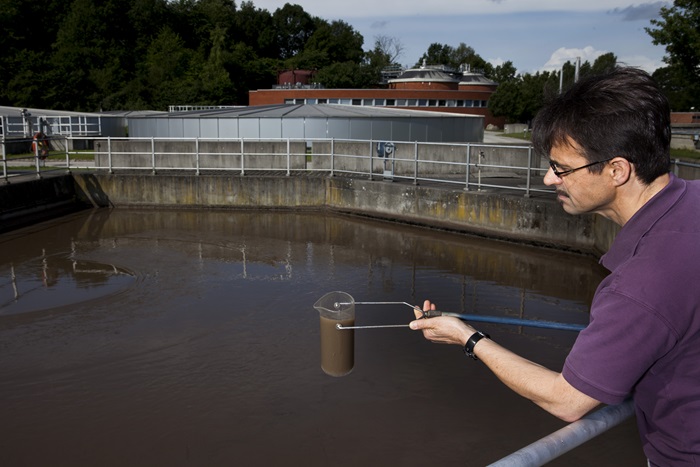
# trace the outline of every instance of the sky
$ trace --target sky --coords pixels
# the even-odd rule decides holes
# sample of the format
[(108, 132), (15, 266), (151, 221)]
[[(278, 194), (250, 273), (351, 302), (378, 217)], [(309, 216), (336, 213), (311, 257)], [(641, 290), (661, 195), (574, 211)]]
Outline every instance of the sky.
[(663, 66), (664, 46), (654, 46), (644, 27), (651, 27), (650, 19), (659, 19), (659, 8), (672, 5), (669, 1), (643, 1), (634, 3), (622, 0), (345, 0), (252, 0), (255, 7), (273, 12), (287, 3), (301, 5), (307, 13), (329, 21), (342, 20), (349, 24), (365, 38), (364, 50), (373, 49), (376, 38), (382, 36), (397, 39), (404, 49), (397, 61), (405, 66), (413, 67), (433, 42), (456, 47), (463, 43), (473, 48), (478, 55), (495, 66), (510, 60), (520, 73), (557, 70), (567, 61), (574, 63), (577, 58), (592, 63), (598, 56), (610, 52), (614, 53), (620, 63), (641, 68), (649, 72)]

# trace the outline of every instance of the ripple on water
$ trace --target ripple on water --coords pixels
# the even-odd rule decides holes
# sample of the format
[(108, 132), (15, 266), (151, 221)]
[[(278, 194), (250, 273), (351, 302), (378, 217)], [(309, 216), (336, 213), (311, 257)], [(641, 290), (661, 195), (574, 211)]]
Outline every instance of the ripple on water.
[(0, 315), (4, 316), (28, 313), (64, 307), (116, 294), (132, 285), (136, 280), (136, 275), (127, 269), (117, 265), (73, 258), (69, 253), (56, 253), (25, 261), (16, 266), (9, 266), (10, 270), (0, 276)]

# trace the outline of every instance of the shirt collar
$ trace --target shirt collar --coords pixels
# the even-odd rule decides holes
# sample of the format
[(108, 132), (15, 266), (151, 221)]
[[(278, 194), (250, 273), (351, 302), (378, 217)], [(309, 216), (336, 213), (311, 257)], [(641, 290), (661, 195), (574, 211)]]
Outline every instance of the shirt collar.
[(638, 244), (642, 238), (654, 225), (680, 198), (686, 190), (686, 181), (677, 177), (671, 172), (669, 183), (638, 210), (632, 217), (619, 231), (607, 253), (601, 257), (600, 262), (606, 269), (612, 271), (634, 254)]

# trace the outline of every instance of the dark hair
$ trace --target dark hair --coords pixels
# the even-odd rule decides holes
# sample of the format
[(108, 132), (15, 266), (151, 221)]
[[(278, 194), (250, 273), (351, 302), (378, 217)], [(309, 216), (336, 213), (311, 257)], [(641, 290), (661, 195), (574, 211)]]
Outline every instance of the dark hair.
[[(582, 148), (580, 152), (590, 163), (620, 156), (634, 164), (636, 175), (646, 185), (670, 170), (670, 108), (667, 100), (651, 77), (645, 72), (636, 68), (620, 67), (608, 73), (580, 80), (564, 93), (555, 97), (540, 110), (533, 123), (532, 141), (536, 152), (548, 156), (553, 146), (570, 145), (569, 137)], [(589, 168), (593, 173), (603, 171), (600, 164)]]

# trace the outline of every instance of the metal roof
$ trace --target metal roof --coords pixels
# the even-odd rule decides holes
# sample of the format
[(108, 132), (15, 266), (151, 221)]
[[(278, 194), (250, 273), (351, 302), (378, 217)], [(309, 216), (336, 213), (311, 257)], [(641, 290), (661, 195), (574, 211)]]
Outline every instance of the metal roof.
[(277, 105), (256, 106), (228, 109), (199, 110), (165, 113), (156, 116), (160, 118), (293, 118), (311, 118), (315, 117), (324, 118), (377, 118), (410, 117), (433, 118), (456, 117), (473, 118), (482, 116), (431, 111), (425, 111), (405, 109), (390, 109), (371, 106), (364, 106), (333, 104), (275, 104)]

